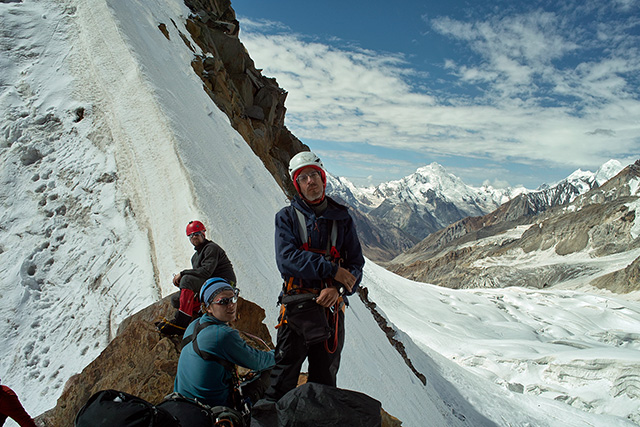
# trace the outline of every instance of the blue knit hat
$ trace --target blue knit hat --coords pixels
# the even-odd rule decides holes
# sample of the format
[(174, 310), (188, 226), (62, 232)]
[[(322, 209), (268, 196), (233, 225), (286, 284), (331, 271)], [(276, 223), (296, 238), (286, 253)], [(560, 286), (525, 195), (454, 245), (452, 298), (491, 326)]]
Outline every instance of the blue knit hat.
[(199, 297), (201, 302), (205, 304), (205, 306), (209, 306), (211, 302), (218, 294), (224, 291), (230, 290), (231, 291), (235, 291), (233, 287), (223, 278), (215, 277), (216, 278), (211, 278), (206, 281), (201, 288)]

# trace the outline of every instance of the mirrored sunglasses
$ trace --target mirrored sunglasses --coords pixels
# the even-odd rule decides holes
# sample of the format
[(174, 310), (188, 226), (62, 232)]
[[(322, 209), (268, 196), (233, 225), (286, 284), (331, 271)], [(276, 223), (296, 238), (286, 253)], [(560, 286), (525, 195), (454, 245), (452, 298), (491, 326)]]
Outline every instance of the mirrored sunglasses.
[(238, 297), (237, 295), (232, 296), (234, 297), (229, 297), (221, 298), (220, 300), (212, 302), (214, 303), (212, 304), (216, 304), (224, 306), (228, 305), (232, 303), (237, 303)]
[(195, 232), (188, 235), (189, 238), (191, 238), (195, 236), (199, 236), (203, 234), (202, 232), (198, 231), (199, 232)]

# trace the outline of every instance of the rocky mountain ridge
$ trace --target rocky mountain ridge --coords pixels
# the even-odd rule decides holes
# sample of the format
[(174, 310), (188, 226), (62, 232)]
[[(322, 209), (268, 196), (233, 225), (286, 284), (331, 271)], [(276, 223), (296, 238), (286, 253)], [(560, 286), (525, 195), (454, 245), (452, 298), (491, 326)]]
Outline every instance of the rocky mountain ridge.
[[(194, 55), (191, 64), (192, 68), (202, 80), (204, 90), (216, 104), (229, 118), (231, 124), (242, 136), (282, 188), (290, 195), (295, 193), (287, 171), (289, 159), (299, 151), (308, 150), (308, 147), (292, 134), (284, 124), (286, 110), (284, 103), (288, 93), (279, 86), (275, 78), (266, 78), (257, 68), (238, 36), (240, 28), (230, 0), (184, 0), (192, 13), (187, 20), (187, 28), (191, 37), (203, 52), (198, 55), (186, 36), (180, 35)], [(167, 38), (166, 26), (171, 23), (161, 23), (158, 27)]]
[(412, 279), (454, 288), (522, 286), (542, 288), (559, 285), (570, 286), (576, 278), (595, 286), (625, 293), (640, 289), (638, 278), (638, 261), (640, 242), (636, 210), (638, 206), (640, 175), (640, 160), (603, 184), (575, 198), (572, 202), (539, 212), (525, 195), (513, 199), (488, 215), (463, 219), (431, 235), (410, 250), (394, 259), (389, 268), (400, 275)]

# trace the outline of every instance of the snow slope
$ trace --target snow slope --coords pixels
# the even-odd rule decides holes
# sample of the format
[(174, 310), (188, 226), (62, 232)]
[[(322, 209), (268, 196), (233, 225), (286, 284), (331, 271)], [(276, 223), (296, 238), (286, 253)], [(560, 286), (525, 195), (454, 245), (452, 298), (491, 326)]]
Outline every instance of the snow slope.
[[(183, 232), (187, 221), (198, 217), (208, 226), (209, 236), (223, 246), (234, 264), (243, 295), (266, 308), (268, 325), (275, 324), (275, 301), (280, 281), (273, 254), (273, 216), (287, 201), (274, 180), (206, 94), (189, 64), (193, 54), (181, 39), (189, 11), (179, 0), (143, 0), (136, 2), (101, 0), (29, 0), (0, 4), (0, 115), (0, 200), (2, 204), (0, 238), (0, 379), (17, 391), (29, 413), (37, 414), (53, 406), (66, 380), (89, 363), (105, 347), (121, 320), (173, 290), (171, 274), (187, 266), (192, 250)], [(386, 317), (399, 329), (397, 338), (403, 341), (413, 363), (428, 379), (424, 386), (401, 359), (360, 299), (354, 297), (347, 313), (347, 337), (338, 385), (370, 394), (406, 426), (497, 425), (624, 425), (628, 413), (639, 423), (637, 401), (637, 334), (640, 317), (637, 303), (579, 292), (534, 293), (518, 289), (483, 292), (445, 290), (404, 280), (368, 261), (363, 282)], [(598, 313), (598, 321), (582, 326), (591, 312)], [(590, 380), (595, 367), (609, 374)], [(169, 40), (157, 29), (160, 22), (167, 25)], [(565, 369), (545, 370), (542, 362)], [(593, 350), (574, 357), (584, 345)], [(573, 334), (564, 338), (560, 328)]]

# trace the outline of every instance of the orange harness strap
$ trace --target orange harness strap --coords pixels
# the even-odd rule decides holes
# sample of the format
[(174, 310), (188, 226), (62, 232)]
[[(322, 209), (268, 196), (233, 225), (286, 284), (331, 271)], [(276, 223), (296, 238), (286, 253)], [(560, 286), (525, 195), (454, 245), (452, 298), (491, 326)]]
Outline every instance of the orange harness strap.
[[(300, 293), (311, 293), (318, 294), (321, 292), (317, 289), (313, 289), (303, 288), (298, 285), (297, 286), (293, 284), (294, 278), (291, 276), (284, 286), (285, 290), (285, 294)], [(346, 306), (344, 300), (341, 295), (334, 306), (334, 310), (336, 329), (337, 331), (338, 310), (341, 310), (344, 314)], [(285, 314), (286, 312), (286, 307), (284, 304), (280, 304), (280, 308), (279, 323), (274, 327), (277, 329), (287, 322)]]

